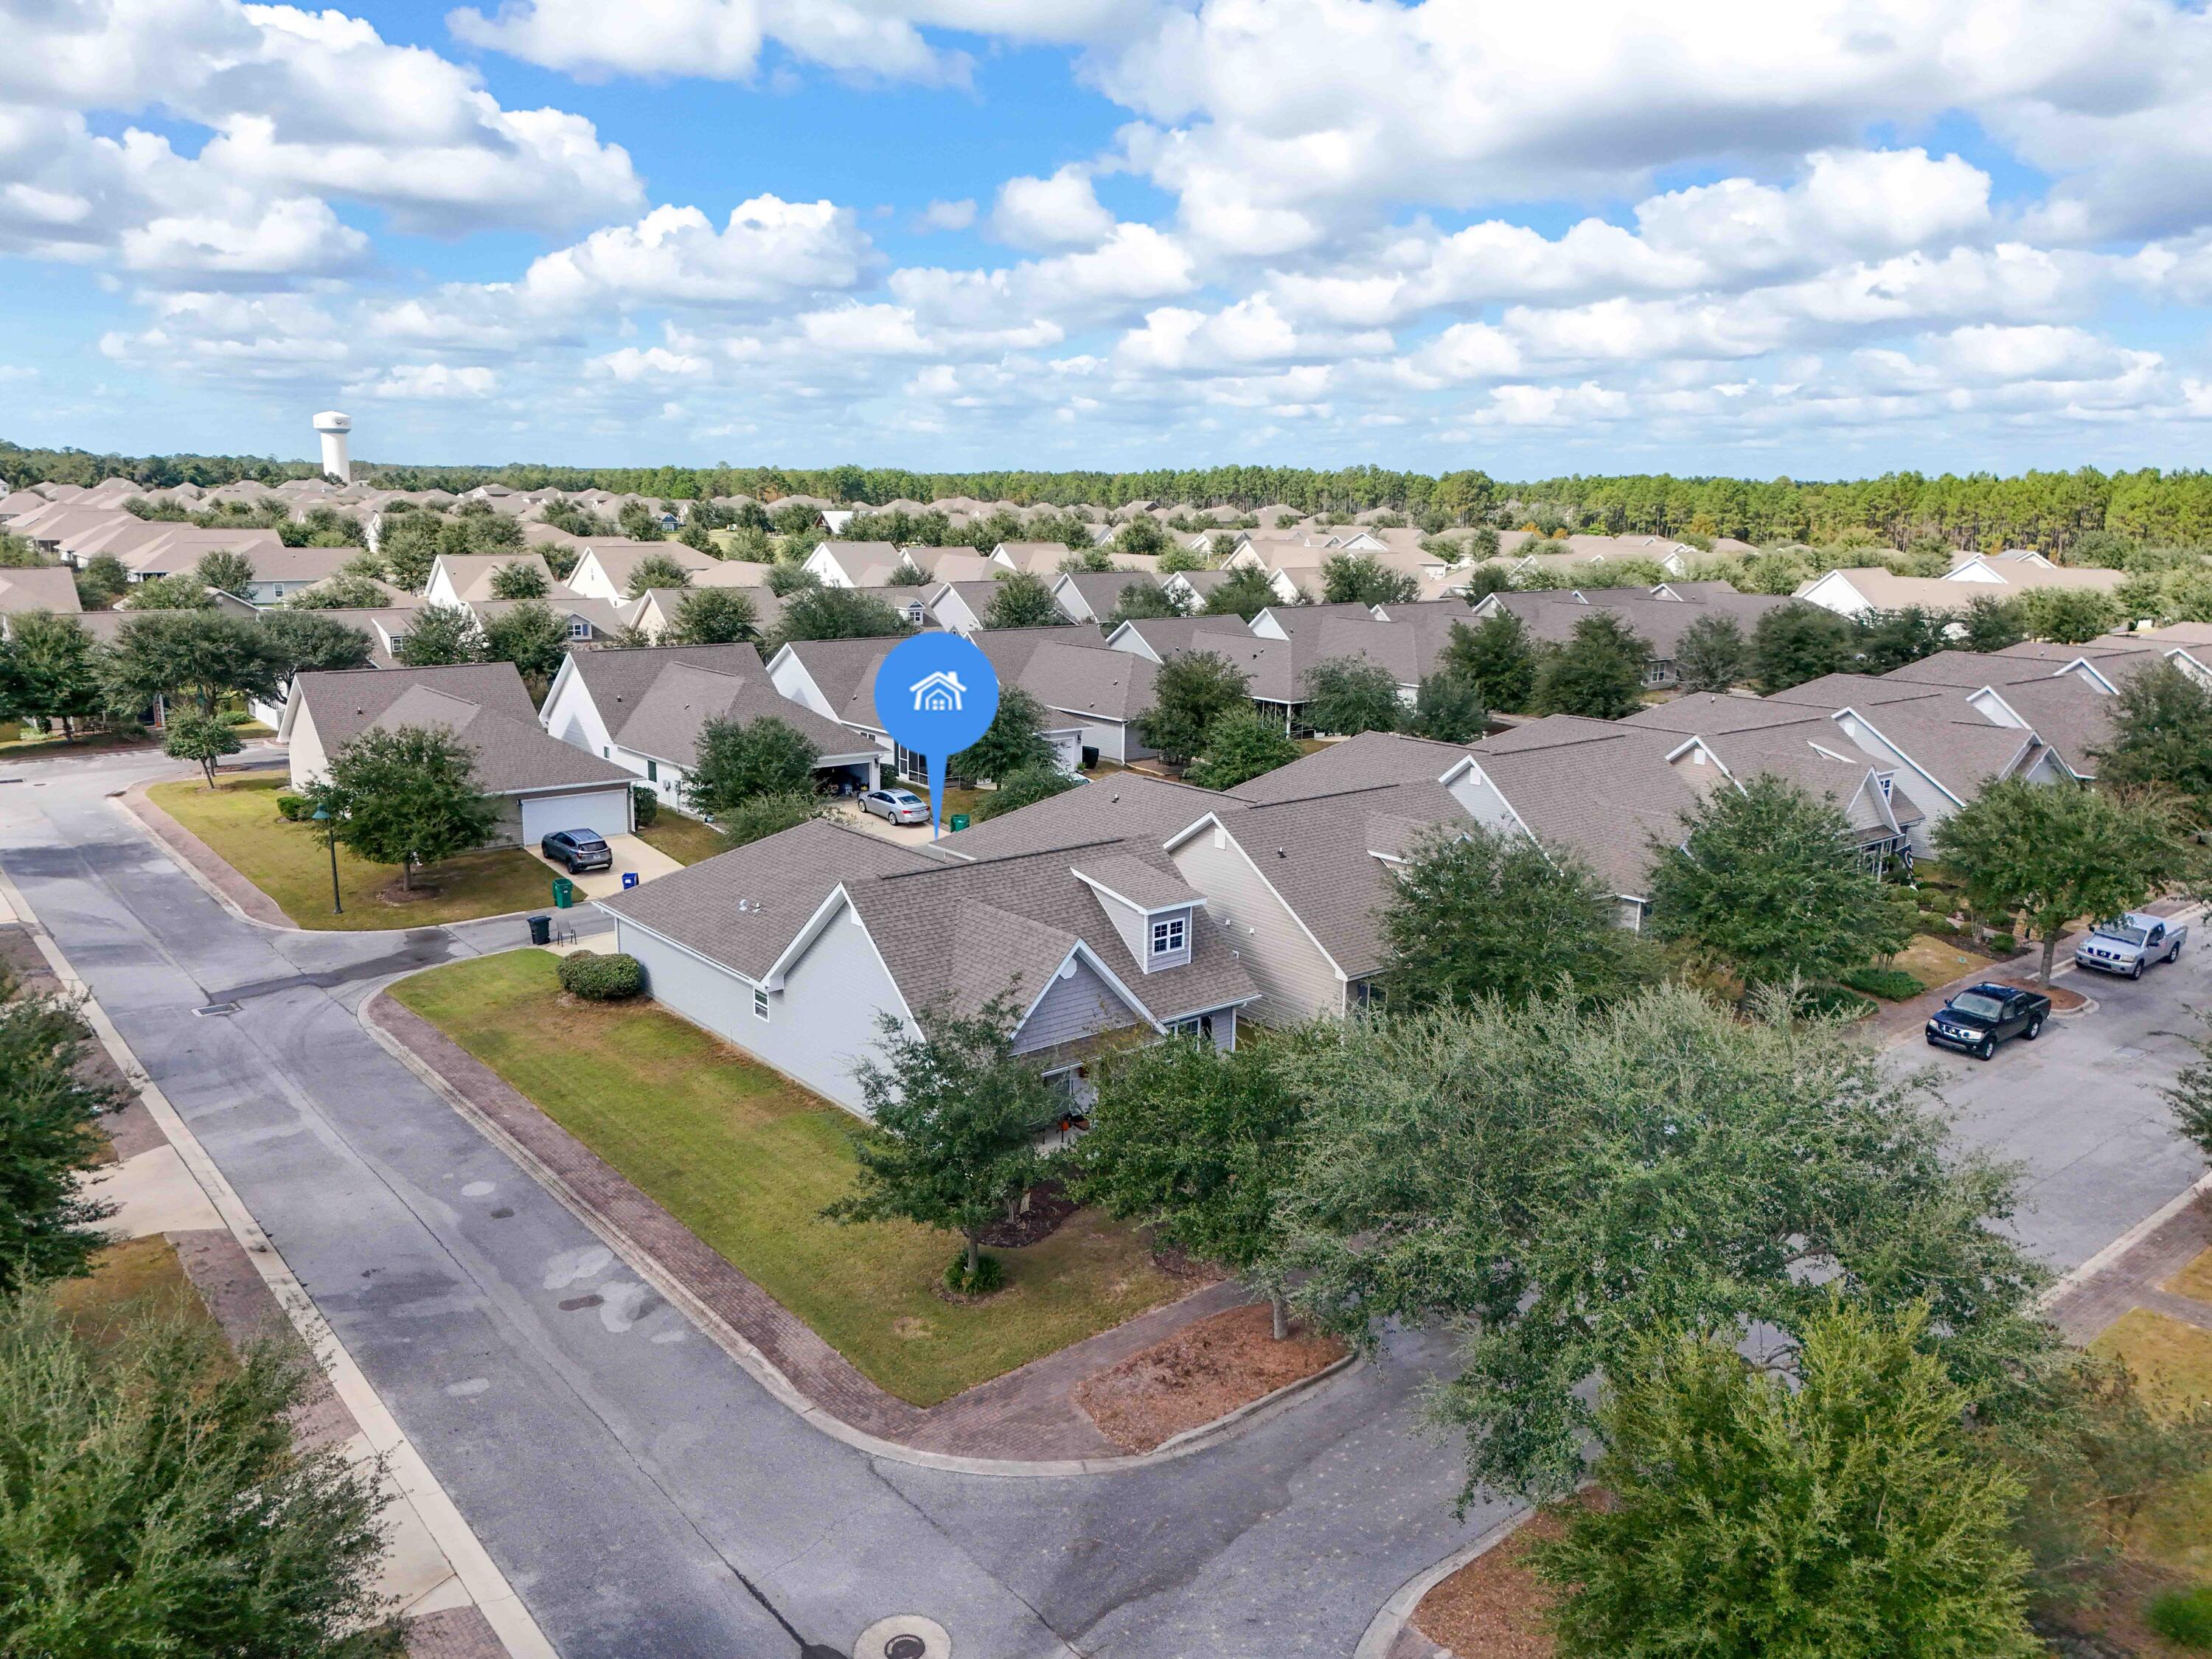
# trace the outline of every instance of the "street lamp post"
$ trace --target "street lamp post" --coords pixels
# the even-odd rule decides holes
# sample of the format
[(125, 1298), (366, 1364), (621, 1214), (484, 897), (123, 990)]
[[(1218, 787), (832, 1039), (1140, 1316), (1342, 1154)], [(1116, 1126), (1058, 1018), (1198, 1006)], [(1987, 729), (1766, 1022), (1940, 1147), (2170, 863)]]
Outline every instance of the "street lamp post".
[(335, 823), (326, 808), (318, 807), (313, 814), (313, 821), (325, 823), (329, 849), (334, 915), (343, 914), (335, 852)]

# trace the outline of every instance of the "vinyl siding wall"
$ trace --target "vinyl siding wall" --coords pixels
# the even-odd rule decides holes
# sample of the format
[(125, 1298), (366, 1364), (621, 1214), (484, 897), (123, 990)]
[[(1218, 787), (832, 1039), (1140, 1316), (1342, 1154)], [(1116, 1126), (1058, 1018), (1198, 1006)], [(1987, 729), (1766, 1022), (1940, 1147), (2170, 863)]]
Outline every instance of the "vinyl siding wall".
[(902, 1006), (863, 927), (847, 911), (830, 922), (790, 974), (782, 991), (769, 993), (769, 1019), (762, 1022), (754, 1013), (753, 985), (739, 975), (702, 959), (617, 918), (617, 948), (637, 957), (647, 970), (648, 993), (667, 1010), (723, 1038), (857, 1115), (866, 1115), (853, 1069), (876, 1048), (878, 1010), (899, 1012)]
[(1208, 898), (1207, 908), (1194, 921), (1199, 927), (1224, 924), (1243, 965), (1263, 994), (1245, 1012), (1264, 1024), (1291, 1024), (1317, 1014), (1341, 1014), (1344, 990), (1333, 966), (1233, 842), (1217, 848), (1212, 830), (1205, 829), (1185, 842), (1171, 854), (1186, 881)]
[(1127, 1029), (1139, 1024), (1139, 1018), (1089, 963), (1078, 957), (1072, 961), (1073, 971), (1055, 979), (1016, 1034), (1013, 1047), (1017, 1053), (1028, 1053), (1089, 1037), (1104, 1031)]

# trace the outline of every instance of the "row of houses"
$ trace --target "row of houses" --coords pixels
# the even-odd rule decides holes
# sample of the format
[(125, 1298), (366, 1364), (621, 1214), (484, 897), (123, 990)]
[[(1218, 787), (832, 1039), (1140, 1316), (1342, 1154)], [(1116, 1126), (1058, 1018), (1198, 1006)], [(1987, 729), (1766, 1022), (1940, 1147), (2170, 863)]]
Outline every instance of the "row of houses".
[(904, 1022), (933, 1002), (969, 1013), (998, 998), (1015, 1014), (1014, 1041), (1079, 1097), (1097, 1044), (1182, 1029), (1231, 1046), (1242, 1023), (1283, 1024), (1355, 1010), (1374, 997), (1387, 961), (1377, 919), (1397, 869), (1426, 836), (1480, 823), (1583, 860), (1619, 895), (1623, 926), (1642, 925), (1648, 872), (1700, 798), (1768, 772), (1837, 802), (1870, 861), (1927, 844), (1935, 825), (1996, 779), (2019, 776), (2057, 787), (2094, 775), (2112, 698), (2135, 672), (2165, 660), (2204, 678), (2206, 637), (2116, 638), (2083, 647), (2026, 647), (1982, 657), (1952, 652), (1887, 677), (1835, 677), (1776, 698), (1689, 696), (1616, 723), (1551, 716), (1464, 747), (1377, 732), (1338, 743), (1226, 793), (1138, 773), (1115, 774), (932, 844), (896, 845), (839, 823), (813, 823), (734, 851), (606, 902), (622, 948), (646, 963), (653, 994), (673, 1010), (858, 1111), (852, 1066), (872, 1050), (880, 1013)]

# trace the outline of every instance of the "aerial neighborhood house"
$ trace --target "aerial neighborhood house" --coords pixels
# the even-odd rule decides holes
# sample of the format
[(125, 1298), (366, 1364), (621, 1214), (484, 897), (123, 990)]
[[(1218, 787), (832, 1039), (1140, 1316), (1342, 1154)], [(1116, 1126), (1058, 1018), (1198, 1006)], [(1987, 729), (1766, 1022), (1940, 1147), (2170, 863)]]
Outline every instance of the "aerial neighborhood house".
[(1258, 994), (1228, 934), (1205, 921), (1206, 902), (1161, 852), (1116, 841), (965, 860), (891, 843), (841, 825), (817, 821), (752, 843), (601, 902), (615, 920), (617, 947), (641, 961), (657, 1000), (853, 1111), (865, 1110), (854, 1069), (877, 1048), (879, 1015), (913, 1029), (917, 1015), (935, 1008), (972, 1016), (996, 1000), (1010, 1012), (1014, 1049), (1033, 1058), (1078, 1101), (1085, 1095), (1082, 1073), (1099, 1042), (1186, 1029), (1233, 1048), (1238, 1014)]
[[(782, 696), (841, 725), (874, 744), (884, 766), (899, 777), (919, 781), (926, 777), (925, 758), (894, 743), (880, 717), (873, 694), (876, 672), (896, 641), (878, 639), (788, 642), (780, 648), (767, 666), (769, 678)], [(1020, 685), (1033, 691), (1048, 710), (1058, 712), (1058, 701), (1085, 703), (1095, 688), (1086, 684), (1065, 698), (1057, 686), (1041, 692), (1026, 675), (1033, 656), (1048, 647), (1103, 652), (1096, 629), (1054, 628), (982, 631), (970, 636), (992, 662), (1002, 685)], [(1077, 770), (1088, 728), (1080, 707), (1066, 711), (1068, 718), (1050, 723), (1042, 732), (1063, 770)]]
[(568, 586), (578, 594), (617, 602), (628, 602), (637, 568), (649, 559), (672, 563), (684, 570), (692, 586), (754, 587), (765, 584), (768, 567), (750, 562), (720, 560), (678, 542), (642, 542), (597, 539), (580, 544), (578, 561), (568, 579)]
[(817, 748), (817, 784), (847, 793), (876, 787), (881, 752), (874, 742), (776, 691), (752, 645), (727, 645), (592, 650), (571, 653), (554, 679), (541, 716), (545, 730), (558, 739), (619, 766), (672, 804), (684, 805), (684, 786), (696, 766), (698, 738), (708, 720), (748, 722), (767, 715), (785, 721)]
[(1127, 571), (1117, 569), (1107, 572), (1060, 572), (1052, 580), (1051, 595), (1064, 614), (1073, 622), (1106, 623), (1121, 601), (1124, 592), (1132, 586), (1166, 590), (1176, 577), (1162, 577), (1155, 571)]
[(422, 590), (426, 604), (461, 607), (498, 598), (494, 586), (501, 571), (511, 567), (521, 567), (536, 574), (550, 594), (572, 592), (556, 582), (542, 555), (532, 550), (494, 555), (441, 555), (435, 560)]
[(1882, 567), (1832, 569), (1800, 586), (1796, 597), (1846, 616), (1916, 607), (1934, 611), (1960, 611), (1980, 598), (2007, 599), (2027, 591), (2046, 589), (2078, 590), (2112, 594), (2126, 579), (2124, 571), (2090, 567), (2058, 567), (2035, 552), (2021, 551), (1990, 556), (1961, 555), (1942, 577), (1902, 577)]
[(558, 740), (542, 728), (527, 689), (512, 663), (304, 672), (295, 677), (276, 735), (288, 744), (291, 782), (296, 789), (324, 779), (331, 756), (364, 731), (445, 726), (472, 753), (477, 787), (500, 805), (500, 820), (488, 845), (534, 844), (556, 830), (588, 828), (605, 836), (628, 834), (634, 829), (629, 771), (594, 753)]

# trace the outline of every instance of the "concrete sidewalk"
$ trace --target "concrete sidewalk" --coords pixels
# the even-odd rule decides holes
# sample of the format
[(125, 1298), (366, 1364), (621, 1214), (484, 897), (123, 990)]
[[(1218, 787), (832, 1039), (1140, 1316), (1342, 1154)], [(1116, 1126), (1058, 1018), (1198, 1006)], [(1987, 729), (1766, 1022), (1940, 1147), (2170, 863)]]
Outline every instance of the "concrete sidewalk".
[(118, 1240), (161, 1234), (173, 1246), (187, 1278), (234, 1345), (278, 1335), (301, 1340), (317, 1362), (308, 1395), (296, 1413), (297, 1434), (309, 1444), (337, 1447), (350, 1462), (385, 1462), (386, 1551), (376, 1589), (408, 1630), (410, 1659), (553, 1659), (554, 1650), (285, 1266), (51, 939), (47, 938), (5, 874), (0, 872), (0, 933), (8, 937), (7, 961), (43, 965), (44, 974), (21, 974), (27, 989), (80, 997), (109, 1080), (128, 1101), (102, 1123), (118, 1160), (87, 1173), (83, 1185), (116, 1206), (104, 1230)]

